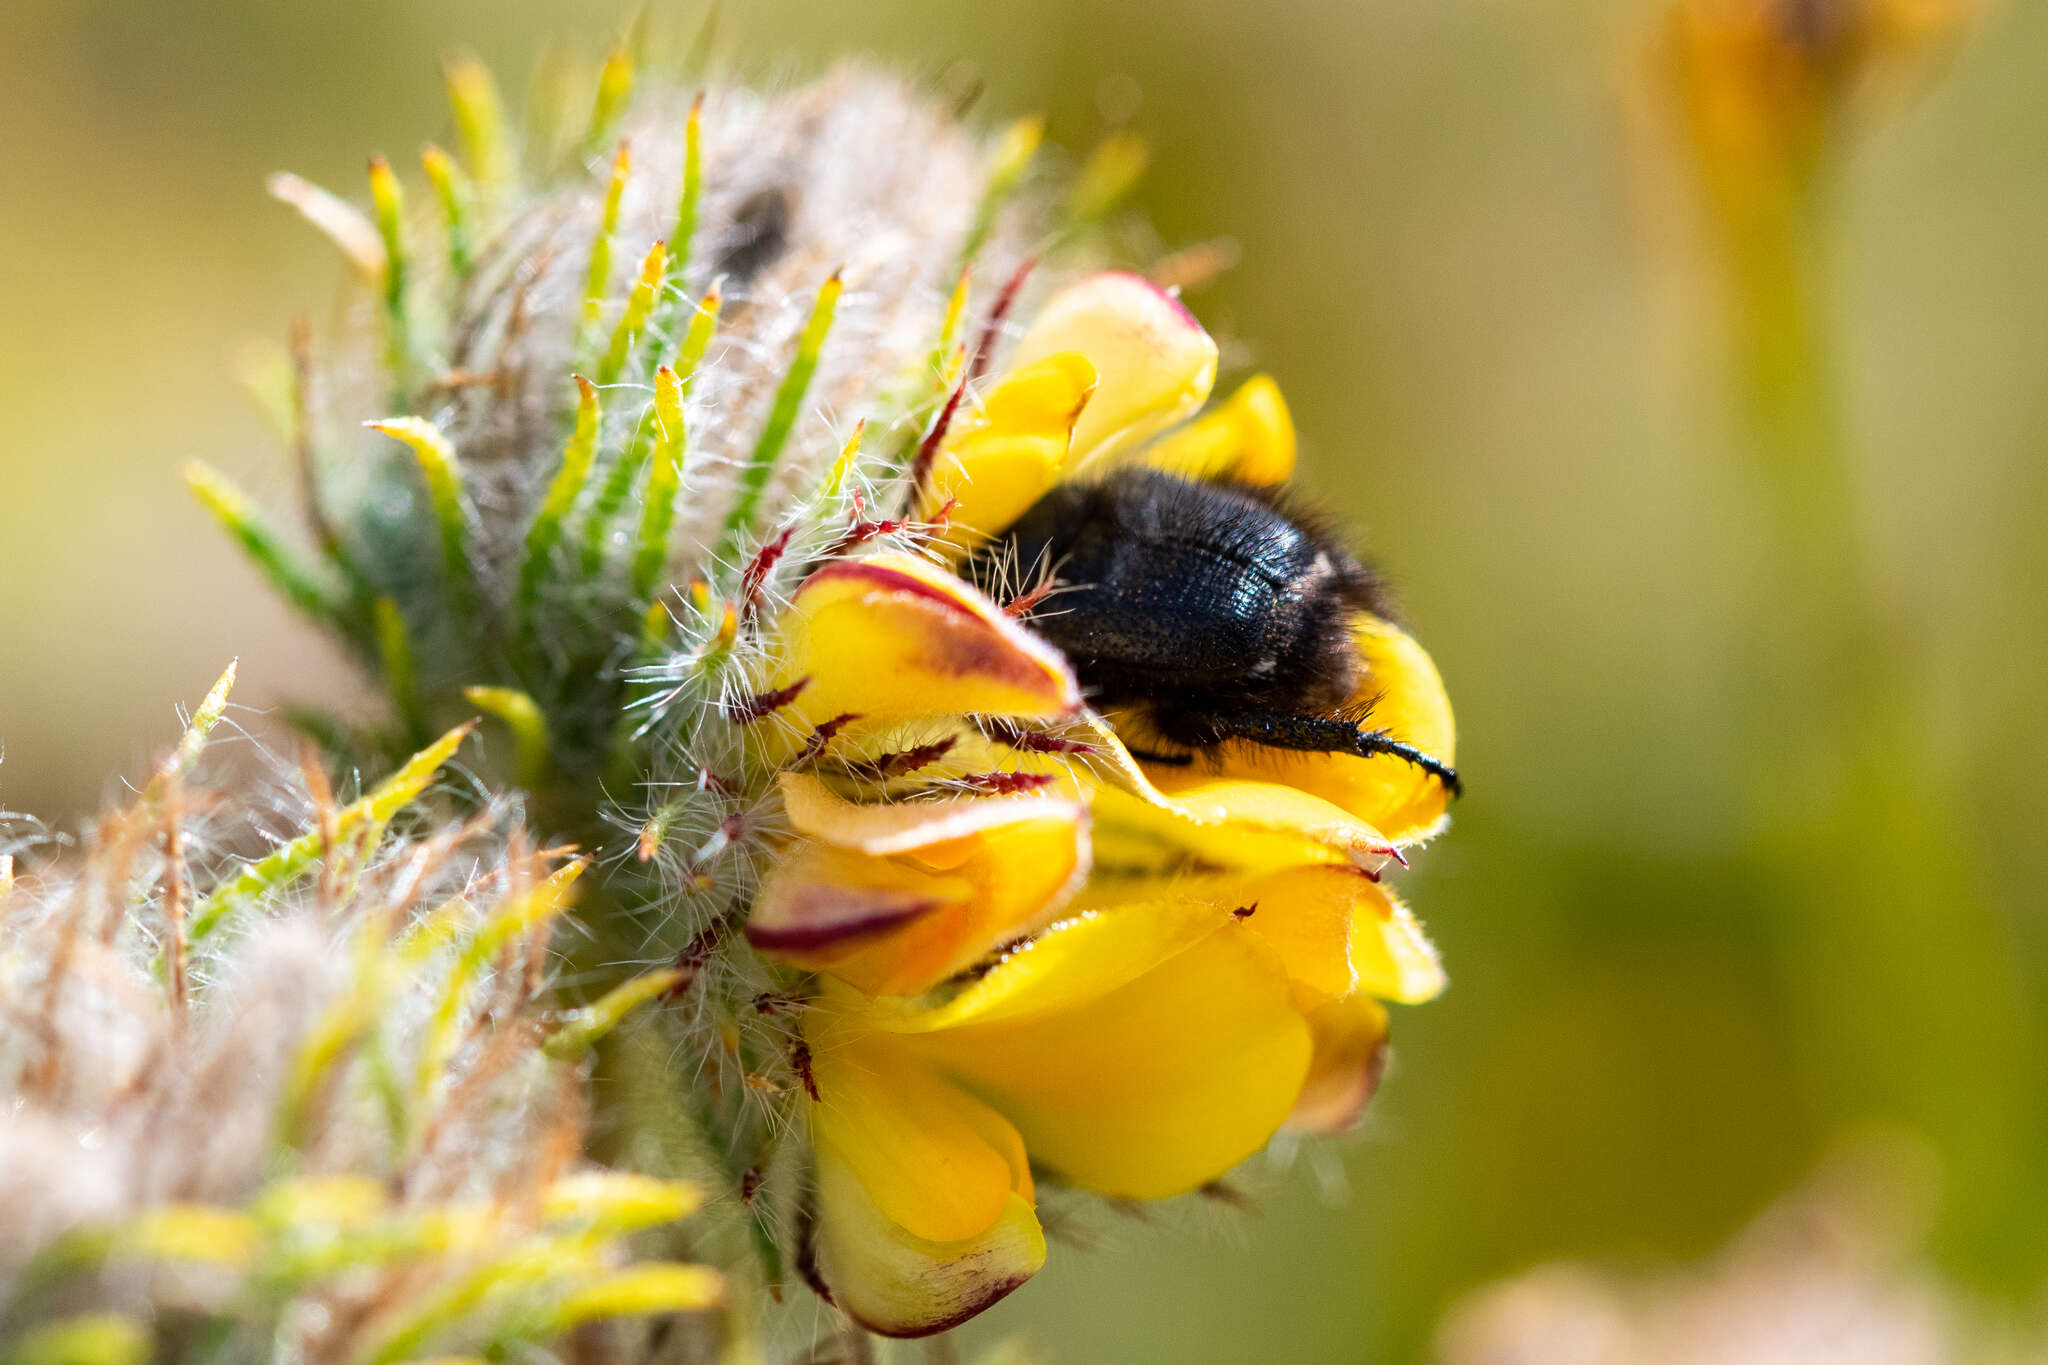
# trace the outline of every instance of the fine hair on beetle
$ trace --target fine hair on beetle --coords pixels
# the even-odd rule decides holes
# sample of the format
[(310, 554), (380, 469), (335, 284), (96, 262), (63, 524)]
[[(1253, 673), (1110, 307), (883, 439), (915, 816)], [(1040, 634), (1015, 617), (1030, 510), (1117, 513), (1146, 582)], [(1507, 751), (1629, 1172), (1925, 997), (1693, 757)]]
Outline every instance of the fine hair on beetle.
[(1350, 626), (1354, 613), (1389, 615), (1385, 583), (1342, 546), (1325, 518), (1284, 489), (1232, 481), (1188, 478), (1144, 466), (1126, 466), (1097, 481), (1065, 483), (1051, 491), (965, 566), (969, 577), (989, 591), (1026, 568), (1057, 583), (1057, 607), (1033, 605), (1022, 617), (1065, 654), (1097, 705), (1133, 712), (1145, 730), (1143, 758), (1182, 764), (1233, 739), (1285, 750), (1398, 756), (1459, 793), (1459, 778), (1448, 764), (1371, 726), (1371, 704), (1356, 705), (1360, 665)]

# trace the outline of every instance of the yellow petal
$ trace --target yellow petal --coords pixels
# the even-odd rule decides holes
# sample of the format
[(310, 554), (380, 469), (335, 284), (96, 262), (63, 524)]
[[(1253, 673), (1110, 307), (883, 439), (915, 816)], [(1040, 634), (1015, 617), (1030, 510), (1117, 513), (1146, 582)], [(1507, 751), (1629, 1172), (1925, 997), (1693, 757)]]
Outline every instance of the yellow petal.
[(904, 553), (830, 562), (815, 571), (793, 595), (768, 692), (801, 686), (794, 697), (760, 722), (788, 748), (801, 748), (817, 725), (853, 714), (869, 725), (961, 711), (1014, 716), (1055, 716), (1075, 711), (1080, 701), (1073, 676), (1058, 652), (1003, 615), (985, 596), (931, 562)]
[(1269, 871), (1309, 863), (1378, 866), (1394, 846), (1375, 829), (1323, 799), (1277, 784), (1190, 774), (1163, 775), (1167, 788), (1155, 789), (1156, 801), (1113, 785), (1100, 788), (1093, 799), (1097, 862), (1107, 875), (1121, 872), (1153, 875), (1183, 871)]
[[(1285, 785), (1329, 802), (1379, 831), (1393, 844), (1405, 846), (1440, 830), (1450, 795), (1437, 778), (1399, 757), (1297, 752), (1232, 741), (1219, 749), (1221, 776)], [(1411, 637), (1385, 621), (1360, 612), (1352, 628), (1363, 672), (1350, 704), (1371, 707), (1367, 724), (1450, 764), (1455, 762), (1455, 724), (1443, 683), (1428, 655)], [(1186, 799), (1185, 783), (1213, 780), (1213, 775), (1148, 765), (1147, 773), (1164, 792)]]
[(1045, 304), (1018, 347), (1010, 363), (1018, 369), (1060, 352), (1079, 352), (1091, 362), (1098, 375), (1097, 387), (1073, 430), (1072, 465), (1076, 472), (1092, 462), (1138, 444), (1197, 410), (1208, 394), (1216, 373), (1217, 345), (1179, 301), (1139, 275), (1108, 271), (1077, 281)]
[(784, 773), (779, 783), (787, 819), (796, 832), (854, 851), (877, 856), (928, 851), (935, 846), (975, 836), (1010, 825), (1037, 820), (1077, 821), (1082, 813), (1077, 803), (1058, 797), (1031, 795), (862, 804), (842, 798), (817, 777), (801, 773)]
[(1227, 479), (1265, 486), (1281, 484), (1291, 476), (1296, 462), (1296, 437), (1291, 417), (1277, 385), (1269, 376), (1259, 375), (1249, 380), (1213, 412), (1164, 437), (1143, 452), (1142, 459), (1147, 465), (1195, 479)]
[(1327, 800), (1275, 782), (1215, 772), (1210, 766), (1141, 764), (1118, 739), (1112, 726), (1093, 716), (1086, 721), (1087, 769), (1096, 784), (1091, 800), (1097, 868), (1101, 877), (1168, 875), (1224, 871), (1265, 872), (1306, 864), (1337, 863), (1376, 869), (1390, 859), (1395, 845), (1377, 829)]
[(1031, 1195), (1022, 1139), (1002, 1116), (942, 1076), (898, 1038), (866, 1029), (859, 1014), (820, 1010), (811, 1037), (811, 1073), (819, 1098), (807, 1107), (820, 1166), (834, 1162), (852, 1174), (882, 1216), (916, 1238), (950, 1243), (982, 1235), (1002, 1217), (1013, 1194)]
[(1030, 1278), (1045, 1262), (1045, 1241), (1029, 1198), (1010, 1193), (995, 1221), (978, 1234), (954, 1241), (922, 1239), (888, 1218), (845, 1164), (821, 1156), (817, 1168), (817, 1220), (812, 1247), (815, 1270), (836, 1305), (869, 1331), (896, 1337), (922, 1336), (946, 1330), (978, 1314)]
[(1384, 1065), (1387, 1018), (1384, 1008), (1368, 996), (1360, 995), (1327, 1003), (1310, 1013), (1307, 1020), (1314, 1036), (1314, 1057), (1297, 1104), (1287, 1120), (1289, 1128), (1331, 1134), (1352, 1127), (1375, 1091)]
[(1402, 1003), (1422, 1003), (1442, 993), (1447, 981), (1437, 952), (1407, 908), (1382, 887), (1374, 886), (1369, 895), (1362, 895), (1353, 920), (1350, 951), (1360, 992)]
[(1096, 386), (1097, 372), (1085, 355), (1063, 351), (1012, 371), (990, 392), (980, 412), (960, 423), (940, 448), (920, 496), (918, 517), (930, 520), (951, 503), (940, 544), (957, 556), (1013, 524), (1058, 481), (1067, 459), (1074, 426)]
[[(916, 923), (971, 901), (974, 885), (962, 877), (934, 875), (904, 860), (871, 857), (808, 843), (780, 859), (767, 873), (749, 915), (746, 931), (749, 941), (763, 953), (808, 969), (823, 970), (885, 943), (897, 952), (905, 933)], [(857, 982), (871, 992), (879, 989), (864, 979)]]
[(1085, 811), (1071, 800), (1034, 796), (864, 804), (841, 800), (813, 776), (786, 772), (781, 782), (790, 825), (811, 840), (770, 868), (749, 915), (747, 937), (758, 949), (799, 966), (831, 972), (872, 995), (921, 992), (1050, 918), (1086, 871)]
[(1213, 1179), (1260, 1148), (1292, 1108), (1311, 1056), (1309, 1030), (1291, 1003), (1287, 975), (1272, 948), (1244, 926), (1203, 906), (1166, 902), (1070, 919), (1008, 958), (950, 1004), (904, 1026), (925, 1028), (909, 1041), (965, 1081), (1017, 1125), (1034, 1159), (1077, 1185), (1121, 1198), (1157, 1198), (1183, 1192)]

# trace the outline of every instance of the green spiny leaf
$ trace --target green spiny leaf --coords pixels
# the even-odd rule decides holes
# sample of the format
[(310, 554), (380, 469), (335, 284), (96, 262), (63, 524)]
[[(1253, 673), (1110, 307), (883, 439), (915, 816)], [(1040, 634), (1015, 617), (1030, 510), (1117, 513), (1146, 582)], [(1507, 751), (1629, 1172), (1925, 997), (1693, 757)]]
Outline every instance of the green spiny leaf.
[(984, 244), (997, 216), (1024, 177), (1044, 136), (1045, 120), (1041, 117), (1019, 119), (1007, 129), (997, 147), (988, 182), (961, 250), (960, 263), (963, 268), (975, 260)]
[(594, 462), (601, 423), (601, 405), (596, 388), (584, 376), (576, 375), (578, 406), (573, 432), (566, 443), (562, 463), (544, 496), (527, 536), (518, 582), (518, 606), (522, 637), (530, 643), (537, 628), (540, 586), (555, 548), (562, 538), (565, 522), (588, 480)]
[(245, 551), (272, 585), (297, 609), (316, 620), (347, 634), (350, 628), (342, 594), (326, 577), (291, 551), (243, 493), (212, 467), (196, 460), (185, 467), (185, 479), (192, 492)]
[(468, 545), (469, 533), (462, 501), (461, 473), (455, 450), (438, 428), (424, 419), (410, 416), (368, 422), (364, 425), (400, 441), (414, 451), (425, 484), (441, 542), (444, 574), (452, 612), (460, 621), (474, 615), (475, 589)]
[(539, 789), (546, 779), (552, 756), (551, 740), (545, 716), (538, 704), (526, 692), (504, 687), (472, 686), (464, 689), (464, 697), (480, 709), (504, 722), (511, 729), (514, 738), (516, 779), (521, 787), (530, 792)]
[(841, 273), (836, 270), (821, 288), (807, 323), (800, 334), (795, 356), (782, 381), (767, 422), (740, 477), (734, 503), (727, 519), (720, 549), (720, 559), (736, 559), (742, 542), (751, 529), (759, 500), (797, 418), (829, 332), (842, 287)]
[[(246, 865), (239, 874), (200, 902), (191, 916), (189, 938), (194, 944), (210, 933), (227, 913), (273, 890), (288, 886), (316, 866), (326, 849), (323, 833), (317, 829), (283, 845), (262, 858)], [(409, 759), (399, 770), (369, 793), (337, 812), (334, 824), (336, 837), (345, 837), (360, 829), (378, 829), (421, 794), (474, 727), (474, 721), (458, 726)]]
[(422, 166), (435, 191), (444, 221), (449, 267), (458, 282), (468, 276), (472, 264), (472, 204), (474, 193), (467, 177), (449, 154), (439, 147), (430, 144), (421, 151)]

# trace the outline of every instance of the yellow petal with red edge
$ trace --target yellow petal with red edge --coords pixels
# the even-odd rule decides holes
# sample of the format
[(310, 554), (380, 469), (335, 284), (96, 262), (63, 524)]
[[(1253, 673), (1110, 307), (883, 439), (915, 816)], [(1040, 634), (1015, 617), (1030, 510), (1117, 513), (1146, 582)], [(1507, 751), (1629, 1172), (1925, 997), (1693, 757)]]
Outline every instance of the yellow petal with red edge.
[(746, 934), (757, 949), (801, 967), (828, 971), (872, 995), (921, 992), (1052, 917), (1087, 871), (1086, 815), (1077, 803), (1051, 796), (991, 797), (871, 804), (846, 801), (809, 774), (785, 773), (781, 780), (788, 820), (808, 841), (770, 867), (750, 911)]
[(1402, 1003), (1422, 1003), (1439, 995), (1448, 983), (1437, 952), (1407, 908), (1385, 888), (1376, 886), (1361, 900), (1353, 921), (1350, 952), (1361, 992)]
[(965, 1081), (1016, 1125), (1034, 1159), (1075, 1185), (1122, 1198), (1157, 1198), (1184, 1192), (1212, 1180), (1262, 1147), (1293, 1106), (1310, 1060), (1310, 1031), (1291, 1002), (1288, 976), (1273, 949), (1251, 930), (1205, 906), (1168, 902), (1082, 916), (1056, 926), (1004, 961), (946, 1005), (895, 1025), (916, 1028), (916, 1048)]
[(949, 1242), (919, 1238), (885, 1216), (851, 1172), (838, 1162), (821, 1158), (817, 1167), (816, 1221), (811, 1249), (814, 1269), (834, 1303), (864, 1328), (889, 1337), (918, 1337), (944, 1331), (975, 1316), (1028, 1280), (1043, 1264), (1046, 1252), (1043, 1234), (1029, 1199), (1012, 1193), (995, 1221), (979, 1234)]
[(1058, 716), (1074, 711), (1080, 702), (1074, 677), (1059, 653), (1008, 618), (982, 594), (933, 563), (904, 553), (828, 562), (810, 575), (790, 600), (768, 692), (797, 687), (794, 697), (755, 724), (781, 736), (784, 747), (802, 747), (816, 726), (852, 715), (867, 725), (963, 711), (1012, 716)]
[[(975, 886), (965, 878), (934, 873), (906, 860), (872, 857), (813, 843), (803, 845), (779, 859), (765, 875), (749, 913), (745, 934), (754, 947), (768, 955), (809, 970), (829, 970), (846, 961), (864, 962), (866, 971), (841, 976), (869, 978), (885, 967), (881, 958), (904, 955), (906, 938), (915, 926), (972, 901)], [(863, 979), (858, 983), (871, 992), (880, 989)]]
[(1314, 1040), (1314, 1057), (1296, 1105), (1287, 1122), (1292, 1129), (1333, 1134), (1354, 1125), (1376, 1089), (1384, 1067), (1387, 1020), (1386, 1010), (1369, 996), (1359, 995), (1327, 1003), (1307, 1015)]
[[(1364, 758), (1343, 754), (1298, 752), (1234, 741), (1220, 747), (1220, 775), (1284, 785), (1336, 805), (1402, 846), (1434, 834), (1442, 825), (1450, 794), (1435, 776), (1392, 754)], [(1455, 763), (1455, 724), (1441, 678), (1426, 652), (1407, 633), (1376, 617), (1361, 612), (1353, 620), (1353, 635), (1361, 663), (1361, 679), (1350, 701), (1354, 707), (1371, 706), (1366, 724), (1449, 764)], [(1170, 795), (1190, 780), (1189, 772), (1148, 765), (1148, 776)]]
[(1277, 385), (1269, 376), (1259, 375), (1249, 380), (1213, 412), (1165, 436), (1144, 451), (1141, 460), (1149, 466), (1195, 479), (1227, 479), (1264, 486), (1283, 484), (1291, 475), (1296, 464), (1297, 442), (1291, 416)]
[(1096, 368), (1079, 352), (1060, 352), (1013, 370), (989, 394), (980, 411), (957, 425), (941, 446), (919, 496), (918, 518), (929, 521), (950, 505), (939, 544), (957, 556), (1010, 526), (1058, 482), (1067, 460), (1074, 427), (1097, 384)]
[(1131, 448), (1196, 411), (1207, 397), (1216, 372), (1217, 345), (1179, 301), (1142, 276), (1124, 272), (1107, 272), (1082, 279), (1056, 295), (1042, 308), (1011, 358), (1012, 368), (1021, 368), (1060, 352), (1078, 352), (1087, 357), (1098, 374), (1097, 387), (1073, 430), (1072, 469), (1077, 473), (1091, 463)]
[(808, 1105), (812, 1137), (820, 1163), (836, 1162), (852, 1174), (883, 1217), (913, 1236), (935, 1242), (959, 1241), (983, 1234), (1001, 1218), (1013, 1193), (1031, 1197), (1030, 1176), (1022, 1142), (1011, 1123), (936, 1071), (899, 1038), (864, 1027), (859, 1011), (825, 1007), (814, 1012), (809, 1034), (811, 1076), (819, 1098)]

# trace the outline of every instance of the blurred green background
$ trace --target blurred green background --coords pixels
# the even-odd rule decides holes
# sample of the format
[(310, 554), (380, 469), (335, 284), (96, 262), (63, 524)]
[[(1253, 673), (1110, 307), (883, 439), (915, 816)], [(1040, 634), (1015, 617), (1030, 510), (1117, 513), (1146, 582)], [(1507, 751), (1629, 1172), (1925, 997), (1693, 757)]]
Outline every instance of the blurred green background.
[[(1945, 1178), (1934, 1254), (1959, 1285), (1994, 1302), (2033, 1300), (2048, 1275), (2048, 1131), (2042, 989), (2048, 982), (2048, 161), (2048, 6), (2015, 3), (1984, 14), (1914, 100), (1859, 136), (1834, 192), (1832, 309), (1849, 499), (1839, 512), (1867, 555), (1858, 610), (1878, 623), (1858, 666), (1879, 718), (1830, 723), (1823, 643), (1803, 642), (1840, 607), (1771, 565), (1769, 446), (1742, 417), (1687, 178), (1631, 101), (1657, 6), (1604, 0), (1019, 0), (1004, 5), (848, 0), (725, 6), (746, 51), (810, 65), (864, 51), (929, 74), (964, 61), (986, 81), (985, 113), (1049, 112), (1055, 137), (1081, 146), (1134, 89), (1155, 157), (1144, 200), (1170, 243), (1227, 235), (1242, 261), (1192, 302), (1287, 388), (1313, 479), (1397, 576), (1408, 617), (1450, 681), (1471, 797), (1404, 886), (1446, 954), (1453, 990), (1396, 1018), (1396, 1064), (1361, 1137), (1264, 1176), (1254, 1212), (1165, 1212), (1158, 1227), (1107, 1225), (1103, 1252), (1066, 1255), (973, 1330), (980, 1341), (1026, 1330), (1060, 1361), (1396, 1361), (1427, 1358), (1432, 1323), (1471, 1285), (1561, 1255), (1654, 1266), (1704, 1255), (1849, 1133), (1877, 1123), (1926, 1141)], [(351, 187), (371, 149), (400, 154), (445, 131), (437, 58), (471, 47), (516, 81), (549, 39), (601, 50), (619, 16), (571, 2), (8, 0), (0, 24), (0, 804), (75, 825), (174, 730), (174, 714), (239, 653), (244, 701), (352, 694), (344, 666), (267, 595), (179, 487), (181, 462), (202, 455), (283, 503), (288, 471), (230, 376), (240, 344), (333, 309), (344, 282), (328, 247), (261, 192), (274, 168)]]

